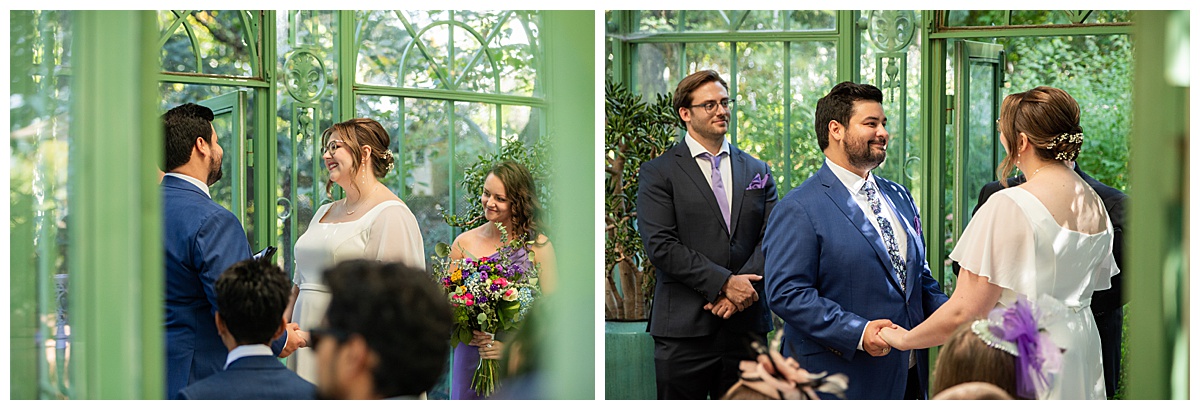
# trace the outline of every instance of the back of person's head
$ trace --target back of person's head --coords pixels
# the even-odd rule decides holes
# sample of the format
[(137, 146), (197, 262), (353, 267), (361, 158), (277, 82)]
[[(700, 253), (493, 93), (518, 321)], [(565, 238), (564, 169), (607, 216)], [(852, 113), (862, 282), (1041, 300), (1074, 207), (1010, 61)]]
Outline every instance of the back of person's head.
[(674, 111), (680, 122), (681, 127), (685, 128), (688, 126), (679, 115), (679, 110), (683, 108), (687, 108), (694, 104), (692, 94), (697, 89), (710, 82), (717, 82), (728, 91), (728, 86), (725, 80), (714, 70), (701, 70), (689, 75), (679, 82), (673, 96), (673, 105)]
[(997, 179), (1004, 181), (1015, 166), (1016, 155), (1012, 154), (1018, 147), (1019, 136), (1022, 132), (1029, 140), (1035, 154), (1043, 160), (1074, 161), (1078, 155), (1083, 141), (1082, 129), (1080, 125), (1080, 109), (1075, 99), (1061, 89), (1045, 86), (1040, 86), (1027, 91), (1006, 96), (1001, 105), (999, 122), (999, 129), (1011, 153), (1003, 160), (997, 170)]
[[(394, 166), (394, 157), (389, 149), (390, 143), (390, 136), (381, 124), (370, 118), (355, 118), (346, 121), (334, 124), (322, 132), (322, 147), (326, 146), (331, 139), (340, 139), (345, 147), (352, 155), (351, 173), (355, 176), (364, 163), (363, 158), (364, 151), (368, 151), (371, 159), (372, 168), (370, 172), (377, 178), (383, 178)], [(326, 187), (327, 194), (331, 192), (333, 183), (331, 180), (326, 180)], [(369, 151), (363, 148), (370, 147)]]
[(289, 300), (292, 285), (287, 276), (278, 266), (265, 261), (247, 259), (234, 264), (221, 274), (215, 284), (217, 310), (226, 327), (238, 345), (269, 343), (283, 326), (283, 314)]
[(819, 148), (823, 151), (829, 146), (828, 130), (830, 121), (836, 121), (844, 126), (849, 126), (850, 121), (853, 116), (856, 102), (861, 101), (873, 101), (882, 104), (883, 96), (881, 90), (871, 84), (859, 84), (847, 81), (835, 85), (828, 94), (818, 100), (815, 112), (814, 124)]
[(160, 117), (163, 125), (164, 145), (163, 171), (169, 172), (189, 162), (197, 138), (201, 138), (210, 143), (213, 131), (211, 124), (214, 118), (214, 114), (212, 110), (206, 107), (192, 103), (186, 103), (169, 110)]
[(999, 387), (989, 383), (981, 382), (968, 382), (952, 386), (938, 393), (931, 398), (934, 400), (1012, 400), (1013, 396)]
[(1016, 375), (1015, 366), (1016, 360), (1013, 355), (988, 345), (972, 330), (973, 320), (958, 327), (939, 351), (933, 374), (932, 390), (935, 395), (948, 388), (968, 382), (985, 382), (999, 387), (1013, 397), (1017, 397)]
[(371, 373), (375, 396), (390, 397), (415, 395), (428, 390), (435, 384), (444, 370), (449, 347), (447, 340), (452, 328), (452, 318), (449, 304), (431, 277), (423, 270), (401, 264), (362, 260), (343, 261), (323, 273), (332, 296), (326, 314), (327, 326), (351, 337), (355, 335), (361, 336), (377, 359)]

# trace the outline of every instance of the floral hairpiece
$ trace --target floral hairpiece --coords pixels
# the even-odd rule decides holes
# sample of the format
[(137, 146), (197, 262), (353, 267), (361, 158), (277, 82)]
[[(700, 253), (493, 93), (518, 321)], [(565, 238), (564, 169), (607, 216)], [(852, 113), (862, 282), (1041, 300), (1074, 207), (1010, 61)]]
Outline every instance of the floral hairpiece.
[[(1020, 296), (1012, 306), (994, 309), (989, 315), (988, 319), (977, 320), (971, 324), (971, 330), (987, 345), (1010, 354), (1016, 357), (1017, 392), (1020, 396), (1031, 399), (1041, 397), (1050, 387), (1062, 364), (1062, 352), (1049, 337), (1038, 319), (1046, 319), (1046, 315), (1036, 311), (1027, 299)], [(1052, 303), (1043, 298), (1039, 302)]]

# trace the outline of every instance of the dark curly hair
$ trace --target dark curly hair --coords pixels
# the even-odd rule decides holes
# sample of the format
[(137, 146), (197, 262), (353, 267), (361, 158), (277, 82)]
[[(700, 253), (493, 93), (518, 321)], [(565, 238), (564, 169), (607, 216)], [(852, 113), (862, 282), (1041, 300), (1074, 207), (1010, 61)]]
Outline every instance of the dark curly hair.
[(337, 264), (323, 273), (330, 290), (331, 299), (326, 312), (327, 327), (342, 331), (349, 335), (360, 335), (379, 359), (372, 371), (375, 394), (384, 397), (415, 395), (431, 389), (444, 370), (450, 348), (447, 341), (452, 329), (451, 309), (445, 297), (429, 275), (424, 270), (397, 263), (385, 263), (367, 260), (348, 260)]
[(882, 103), (883, 93), (876, 87), (869, 84), (859, 84), (847, 81), (835, 85), (828, 94), (818, 100), (815, 112), (815, 119), (814, 124), (819, 148), (823, 151), (829, 146), (828, 136), (829, 130), (828, 126), (830, 121), (836, 121), (844, 126), (848, 125), (854, 113), (856, 101), (872, 101)]
[(222, 273), (215, 284), (217, 310), (229, 331), (239, 345), (252, 344), (269, 344), (282, 324), (282, 316), (289, 300), (292, 284), (287, 275), (277, 266), (269, 262), (247, 259), (234, 264)]

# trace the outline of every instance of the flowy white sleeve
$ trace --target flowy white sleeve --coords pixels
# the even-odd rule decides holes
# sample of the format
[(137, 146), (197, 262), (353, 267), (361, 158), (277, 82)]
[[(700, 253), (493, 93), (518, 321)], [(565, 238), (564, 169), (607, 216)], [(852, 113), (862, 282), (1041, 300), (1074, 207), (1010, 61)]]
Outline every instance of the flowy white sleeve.
[(384, 209), (378, 214), (368, 230), (365, 253), (365, 258), (388, 262), (398, 262), (425, 270), (426, 265), (422, 234), (415, 217), (409, 208), (403, 203), (397, 203)]
[(989, 282), (1011, 291), (1019, 289), (1036, 289), (1036, 260), (1035, 249), (1037, 245), (1032, 222), (1017, 203), (1010, 197), (1000, 191), (988, 200), (971, 219), (951, 253), (950, 258), (958, 262), (963, 269), (987, 278)]

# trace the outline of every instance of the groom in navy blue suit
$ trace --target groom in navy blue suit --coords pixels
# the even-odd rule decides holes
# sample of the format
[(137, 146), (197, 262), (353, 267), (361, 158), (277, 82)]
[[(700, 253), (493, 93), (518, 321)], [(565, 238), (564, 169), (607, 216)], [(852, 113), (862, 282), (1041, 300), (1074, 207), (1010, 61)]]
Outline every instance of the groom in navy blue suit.
[[(164, 131), (164, 169), (168, 171), (162, 179), (163, 233), (165, 287), (167, 370), (166, 398), (174, 398), (180, 389), (214, 373), (223, 367), (227, 351), (218, 334), (213, 320), (216, 309), (216, 295), (213, 286), (220, 274), (235, 263), (252, 257), (242, 223), (229, 211), (212, 200), (207, 188), (221, 178), (223, 152), (211, 123), (214, 117), (210, 108), (188, 103), (171, 109), (162, 116)], [(287, 335), (271, 345), (275, 353), (285, 357), (303, 345), (303, 340), (295, 334), (295, 327), (289, 323)]]
[(215, 323), (224, 346), (229, 349), (224, 369), (181, 390), (177, 398), (195, 400), (294, 400), (315, 398), (315, 386), (302, 378), (279, 361), (268, 345), (272, 340), (285, 332), (286, 324), (283, 320), (283, 314), (288, 302), (292, 284), (284, 272), (268, 260), (249, 259), (237, 263), (225, 271), (215, 284), (218, 310)]
[(771, 214), (763, 244), (765, 259), (765, 297), (772, 311), (784, 320), (784, 355), (792, 357), (808, 372), (843, 373), (849, 377), (848, 399), (925, 399), (928, 388), (928, 350), (908, 352), (893, 351), (877, 334), (878, 330), (894, 323), (908, 329), (922, 322), (948, 299), (929, 273), (918, 213), (910, 193), (903, 186), (870, 173), (883, 162), (889, 137), (882, 108), (882, 93), (875, 86), (843, 82), (818, 101), (815, 116), (818, 144), (826, 156), (825, 166), (782, 199)]

